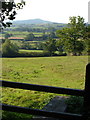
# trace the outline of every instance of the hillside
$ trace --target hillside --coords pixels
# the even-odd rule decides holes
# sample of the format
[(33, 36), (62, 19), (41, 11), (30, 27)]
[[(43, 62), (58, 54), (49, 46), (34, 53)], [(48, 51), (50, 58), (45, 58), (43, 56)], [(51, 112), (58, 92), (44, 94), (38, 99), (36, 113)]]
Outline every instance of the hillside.
[[(4, 29), (7, 31), (14, 31), (12, 30), (17, 31), (27, 31), (27, 29), (32, 32), (37, 32), (34, 30), (34, 31), (30, 29), (40, 29), (39, 30), (40, 32), (46, 29), (46, 31), (47, 33), (48, 31), (47, 30), (49, 29), (51, 30), (49, 30), (50, 32), (53, 27), (54, 31), (59, 30), (57, 29), (62, 29), (62, 28), (67, 26), (67, 24), (63, 23), (58, 23), (44, 20), (40, 19), (30, 19), (28, 20), (23, 20), (13, 21), (12, 26), (9, 28)], [(40, 30), (41, 29), (43, 30)]]
[(15, 24), (41, 24), (52, 23), (54, 22), (47, 21), (40, 19), (31, 19), (27, 20), (20, 20), (12, 22)]

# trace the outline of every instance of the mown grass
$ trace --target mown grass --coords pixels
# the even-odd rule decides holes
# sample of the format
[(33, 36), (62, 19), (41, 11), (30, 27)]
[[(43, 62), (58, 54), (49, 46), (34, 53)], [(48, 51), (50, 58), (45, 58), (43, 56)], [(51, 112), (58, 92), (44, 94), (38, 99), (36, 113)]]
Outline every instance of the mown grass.
[[(21, 82), (37, 84), (50, 85), (56, 86), (60, 87), (60, 86), (76, 88), (83, 88), (84, 77), (85, 73), (85, 66), (88, 61), (86, 56), (76, 56), (78, 57), (72, 56), (67, 56), (63, 57), (64, 56), (60, 57), (45, 57), (25, 58), (3, 58), (2, 63), (3, 61), (3, 73), (2, 75), (3, 79), (8, 80)], [(77, 84), (76, 86), (74, 85)], [(82, 85), (81, 83), (82, 81)], [(73, 84), (74, 83), (76, 84)]]
[[(84, 88), (85, 76), (85, 71), (86, 65), (88, 62), (88, 57), (86, 56), (67, 56), (63, 57), (44, 57), (26, 58), (3, 58), (2, 63), (3, 63), (2, 74), (2, 79), (5, 80), (17, 82), (28, 83), (32, 84), (47, 85), (61, 87), (73, 88), (78, 89), (82, 89)], [(34, 91), (23, 90), (19, 89), (7, 88), (3, 88), (3, 90), (2, 99), (3, 103), (7, 104), (20, 106), (34, 108), (38, 109), (36, 108), (42, 109), (49, 101), (56, 94), (42, 92)], [(15, 120), (19, 120), (25, 118), (32, 117), (26, 115), (20, 118), (21, 114), (18, 119), (17, 117)], [(5, 117), (5, 114), (4, 115)]]

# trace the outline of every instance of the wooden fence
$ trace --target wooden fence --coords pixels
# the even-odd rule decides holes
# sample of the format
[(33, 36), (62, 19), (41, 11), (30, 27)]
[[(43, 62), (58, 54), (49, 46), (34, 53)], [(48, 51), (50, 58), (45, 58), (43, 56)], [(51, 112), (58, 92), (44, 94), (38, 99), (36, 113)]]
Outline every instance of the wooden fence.
[(75, 114), (69, 113), (65, 113), (59, 112), (61, 113), (47, 111), (43, 110), (35, 109), (28, 108), (16, 106), (8, 105), (2, 103), (1, 105), (0, 103), (0, 107), (2, 107), (2, 110), (14, 112), (29, 114), (42, 116), (55, 118), (69, 120), (88, 120), (90, 112), (90, 65), (89, 63), (86, 67), (86, 74), (85, 79), (86, 77), (85, 84), (85, 88), (84, 90), (74, 89), (63, 88), (57, 87), (48, 86), (40, 85), (31, 84), (21, 83), (15, 82), (5, 81), (1, 80), (3, 81), (0, 81), (0, 85), (4, 87), (7, 87), (16, 88), (30, 90), (40, 91), (54, 93), (62, 94), (66, 94), (76, 96), (82, 96), (84, 97), (84, 101), (83, 106), (84, 110), (82, 114)]

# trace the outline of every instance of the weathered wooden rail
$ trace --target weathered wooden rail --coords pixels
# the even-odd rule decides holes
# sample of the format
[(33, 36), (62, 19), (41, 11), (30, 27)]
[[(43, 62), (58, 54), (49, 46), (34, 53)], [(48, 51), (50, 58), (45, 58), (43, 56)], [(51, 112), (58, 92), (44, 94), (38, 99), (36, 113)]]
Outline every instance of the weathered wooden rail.
[(29, 114), (42, 116), (56, 118), (60, 119), (62, 118), (68, 120), (87, 120), (89, 116), (90, 106), (90, 65), (89, 63), (86, 67), (86, 73), (85, 88), (84, 90), (74, 89), (65, 88), (57, 87), (48, 86), (40, 85), (32, 84), (20, 83), (16, 82), (4, 81), (0, 81), (0, 85), (4, 87), (7, 87), (16, 88), (30, 90), (40, 91), (54, 93), (61, 94), (65, 94), (77, 96), (83, 96), (84, 98), (84, 102), (83, 106), (84, 110), (82, 114), (78, 114), (64, 113), (61, 112), (61, 113), (47, 111), (35, 109), (28, 108), (16, 106), (8, 105), (2, 103), (0, 106), (2, 107), (2, 111), (3, 110), (14, 112)]

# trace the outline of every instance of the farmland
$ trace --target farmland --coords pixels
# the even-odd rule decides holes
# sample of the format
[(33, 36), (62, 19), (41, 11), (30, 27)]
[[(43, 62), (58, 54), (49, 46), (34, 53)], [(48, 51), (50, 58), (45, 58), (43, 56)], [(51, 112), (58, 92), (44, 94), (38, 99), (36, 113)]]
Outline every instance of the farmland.
[[(5, 31), (6, 33), (11, 34), (12, 34), (13, 37), (24, 37), (22, 38), (26, 37), (26, 34), (27, 36), (29, 32), (25, 31)], [(42, 36), (43, 33), (39, 32), (40, 33), (36, 32), (33, 32), (33, 33), (35, 36), (36, 37)], [(4, 36), (4, 35), (3, 34), (3, 36)]]
[[(46, 85), (58, 87), (72, 88), (77, 89), (84, 89), (85, 79), (85, 71), (86, 65), (88, 62), (88, 57), (83, 55), (87, 55), (82, 42), (78, 41), (77, 43), (81, 43), (79, 44), (80, 46), (78, 47), (82, 48), (82, 51), (78, 51), (77, 55), (81, 55), (83, 56), (68, 56), (70, 55), (74, 55), (76, 54), (71, 54), (71, 51), (68, 51), (71, 47), (67, 49), (67, 45), (65, 43), (64, 45), (60, 44), (59, 45), (60, 39), (57, 35), (57, 30), (61, 30), (62, 28), (66, 26), (67, 25), (52, 23), (54, 24), (46, 24), (32, 25), (34, 24), (28, 25), (24, 24), (20, 25), (15, 25), (9, 29), (7, 29), (2, 33), (1, 37), (4, 37), (2, 44), (4, 45), (3, 50), (5, 50), (5, 44), (8, 40), (6, 39), (10, 39), (9, 40), (8, 44), (13, 46), (15, 50), (18, 49), (18, 54), (19, 54), (18, 58), (14, 56), (14, 58), (2, 58), (2, 79), (4, 80), (16, 82), (26, 83), (42, 85)], [(41, 92), (24, 90), (19, 89), (7, 88), (2, 88), (3, 91), (2, 98), (3, 103), (11, 105), (33, 108), (38, 109), (42, 109), (53, 97), (57, 95), (57, 94)], [(7, 117), (11, 120), (13, 119), (13, 116), (15, 116), (15, 120), (22, 120), (29, 119), (33, 116), (29, 115), (19, 114), (15, 113), (7, 112), (4, 111), (3, 118), (4, 116), (4, 120), (7, 120)], [(45, 54), (50, 52), (51, 51), (52, 52), (51, 57), (45, 57), (49, 55)], [(53, 50), (45, 49), (47, 48), (51, 48), (50, 45), (52, 46)], [(65, 52), (67, 56), (58, 56), (59, 55), (63, 55)], [(64, 49), (65, 45), (66, 45), (66, 50)], [(45, 48), (45, 46), (49, 46), (48, 45), (50, 46)], [(39, 57), (39, 56), (43, 56), (44, 57)], [(53, 56), (57, 55), (57, 57)], [(53, 53), (54, 50), (54, 55)]]
[[(47, 85), (60, 87), (73, 88), (78, 89), (82, 89), (84, 88), (85, 76), (85, 68), (88, 61), (88, 57), (86, 56), (66, 56), (64, 57), (49, 57), (23, 58), (3, 58), (2, 60), (3, 66), (2, 71), (3, 71), (2, 75), (2, 79), (5, 80), (17, 82), (28, 83), (32, 84)], [(20, 106), (33, 108), (37, 108), (42, 109), (49, 101), (49, 100), (55, 96), (57, 95), (55, 94), (40, 92), (24, 90), (9, 88), (3, 88), (3, 94), (2, 99), (3, 103), (7, 104)], [(18, 118), (14, 120), (23, 119), (24, 119), (25, 116), (27, 119), (31, 117), (32, 116), (26, 116), (19, 114)], [(11, 112), (10, 115), (12, 114)], [(16, 115), (17, 117), (17, 114)]]
[[(42, 54), (38, 55), (36, 54), (38, 53), (34, 53), (34, 55), (30, 55), (29, 53), (24, 53), (26, 52), (19, 53), (20, 48), (21, 49), (30, 50), (43, 50), (45, 54), (42, 55), (43, 56), (47, 57), (45, 56), (66, 55), (87, 55), (88, 43), (87, 35), (88, 33), (85, 33), (85, 32), (87, 28), (83, 22), (84, 22), (84, 18), (83, 17), (82, 25), (83, 25), (85, 29), (81, 28), (83, 29), (83, 33), (82, 34), (82, 30), (78, 29), (78, 33), (77, 31), (77, 27), (75, 31), (74, 28), (73, 30), (74, 24), (69, 27), (71, 28), (68, 28), (68, 24), (56, 23), (34, 24), (13, 24), (13, 27), (5, 29), (5, 31), (3, 31), (2, 36), (0, 39), (3, 38), (2, 43), (2, 51), (4, 51), (2, 56), (5, 57), (10, 56), (8, 57), (14, 56), (18, 57), (22, 56), (21, 57), (42, 56), (40, 55)], [(10, 49), (12, 52), (5, 51), (7, 44), (10, 44), (13, 46), (13, 50)], [(79, 19), (77, 19), (81, 17), (79, 16), (74, 18), (78, 20), (78, 23), (74, 23), (76, 24), (80, 23)], [(13, 53), (15, 54), (8, 54), (10, 53), (14, 52)], [(58, 54), (55, 52), (58, 51)], [(71, 19), (73, 20), (73, 16)], [(20, 21), (18, 22), (20, 23)], [(71, 22), (70, 24), (72, 24)], [(73, 35), (72, 33), (73, 31)], [(86, 34), (86, 36), (84, 35)], [(9, 46), (11, 45), (7, 45)], [(83, 35), (80, 35), (81, 34)]]

